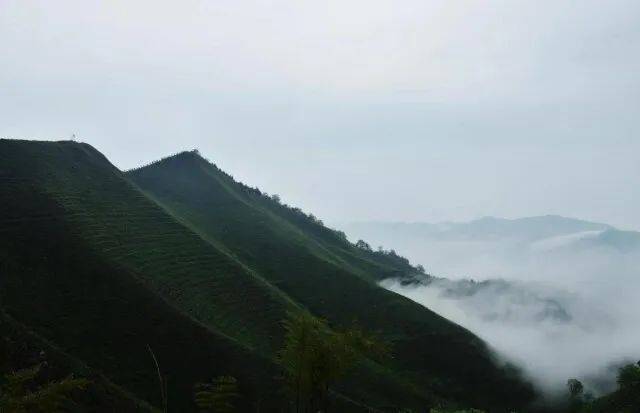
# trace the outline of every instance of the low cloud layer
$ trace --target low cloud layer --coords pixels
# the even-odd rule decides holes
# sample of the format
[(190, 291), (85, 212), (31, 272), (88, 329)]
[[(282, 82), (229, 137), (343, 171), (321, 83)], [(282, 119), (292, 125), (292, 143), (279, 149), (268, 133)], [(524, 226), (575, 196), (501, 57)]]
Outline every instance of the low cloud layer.
[(415, 301), (462, 325), (481, 337), (502, 357), (521, 366), (526, 374), (551, 397), (565, 393), (567, 378), (575, 377), (583, 381), (588, 391), (599, 395), (614, 388), (617, 367), (623, 363), (640, 360), (640, 302), (637, 298), (640, 290), (640, 251), (632, 245), (628, 248), (614, 247), (602, 241), (606, 230), (561, 230), (562, 234), (526, 236), (518, 232), (504, 234), (489, 226), (473, 233), (448, 230), (427, 236), (414, 228), (412, 236), (387, 228), (381, 232), (369, 231), (369, 241), (397, 246), (390, 242), (404, 240), (396, 250), (409, 255), (413, 262), (421, 263), (434, 275), (447, 278), (422, 279), (410, 284), (396, 280), (386, 280), (382, 285)]

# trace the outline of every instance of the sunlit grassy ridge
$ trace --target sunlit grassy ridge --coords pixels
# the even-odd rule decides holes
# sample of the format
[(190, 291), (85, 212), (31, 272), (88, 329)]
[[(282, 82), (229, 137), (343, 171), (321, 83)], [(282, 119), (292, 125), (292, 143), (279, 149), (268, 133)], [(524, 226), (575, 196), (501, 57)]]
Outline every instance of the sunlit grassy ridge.
[(478, 406), (517, 406), (527, 403), (531, 390), (508, 371), (497, 368), (482, 342), (465, 330), (402, 297), (378, 287), (375, 280), (416, 270), (403, 259), (356, 249), (344, 237), (298, 211), (288, 208), (237, 182), (194, 153), (184, 153), (125, 175), (89, 145), (71, 142), (33, 142), (1, 140), (0, 145), (0, 305), (9, 316), (139, 398), (159, 406), (159, 396), (153, 363), (146, 346), (152, 346), (168, 379), (169, 403), (177, 411), (195, 410), (191, 397), (193, 385), (224, 374), (237, 376), (246, 409), (258, 400), (264, 400), (263, 406), (278, 406), (283, 395), (276, 391), (278, 372), (274, 359), (284, 335), (282, 322), (287, 312), (306, 309), (338, 326), (355, 321), (392, 342), (395, 359), (388, 367), (367, 362), (337, 386), (347, 410), (366, 405), (393, 410), (402, 407), (421, 407), (435, 400), (452, 399)]

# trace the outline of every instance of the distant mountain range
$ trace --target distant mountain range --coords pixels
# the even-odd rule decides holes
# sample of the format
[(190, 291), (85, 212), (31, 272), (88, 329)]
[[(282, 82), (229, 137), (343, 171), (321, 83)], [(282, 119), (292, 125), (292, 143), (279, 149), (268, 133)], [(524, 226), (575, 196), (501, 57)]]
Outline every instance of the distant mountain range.
[[(566, 307), (567, 298), (561, 289), (572, 285), (576, 281), (587, 282), (610, 275), (624, 278), (620, 272), (630, 272), (626, 267), (620, 270), (616, 262), (640, 252), (640, 232), (618, 230), (610, 225), (553, 215), (514, 219), (486, 217), (468, 222), (422, 223), (362, 222), (341, 226), (354, 239), (364, 239), (375, 245), (395, 245), (400, 255), (407, 255), (414, 263), (424, 263), (432, 277), (416, 276), (403, 279), (403, 283), (429, 284), (442, 290), (442, 298), (459, 300), (489, 292), (519, 306), (526, 305), (530, 310), (532, 319), (566, 322), (573, 319), (570, 309)], [(488, 318), (503, 321), (517, 312), (506, 314), (489, 314)], [(542, 281), (554, 288), (542, 288), (530, 285)], [(484, 309), (474, 308), (476, 315), (482, 314)]]
[(278, 198), (238, 182), (194, 151), (183, 152), (129, 172), (120, 171), (92, 146), (83, 143), (0, 140), (0, 351), (0, 373), (46, 361), (53, 378), (75, 373), (91, 378), (93, 384), (81, 401), (84, 411), (148, 411), (161, 405), (156, 367), (150, 354), (152, 350), (166, 379), (170, 411), (197, 411), (193, 401), (193, 385), (220, 375), (235, 375), (242, 395), (238, 411), (284, 411), (287, 404), (277, 358), (285, 332), (282, 321), (291, 313), (306, 311), (326, 319), (331, 327), (347, 326), (354, 322), (391, 343), (394, 356), (387, 365), (364, 359), (356, 371), (332, 390), (335, 411), (398, 411), (406, 407), (419, 411), (445, 403), (478, 407), (497, 412), (523, 409), (534, 396), (533, 387), (522, 379), (514, 368), (498, 364), (484, 342), (467, 330), (404, 297), (380, 287), (378, 281), (420, 272), (399, 255), (356, 247), (341, 232), (327, 228), (312, 215), (281, 203)]
[(382, 222), (359, 222), (349, 223), (339, 226), (354, 238), (361, 238), (376, 243), (384, 243), (396, 245), (391, 239), (403, 238), (403, 242), (421, 240), (431, 240), (447, 242), (486, 242), (507, 241), (515, 243), (549, 248), (566, 246), (587, 247), (599, 246), (612, 248), (622, 251), (629, 251), (640, 247), (640, 232), (619, 230), (609, 225), (553, 215), (513, 219), (486, 217), (467, 222), (422, 223)]
[(393, 246), (400, 255), (407, 256), (413, 263), (425, 265), (428, 272), (448, 277), (460, 277), (480, 279), (510, 277), (510, 267), (521, 266), (531, 260), (555, 259), (564, 260), (568, 257), (594, 253), (619, 255), (623, 256), (640, 252), (640, 232), (619, 230), (609, 225), (553, 215), (513, 219), (486, 217), (468, 222), (420, 223), (380, 222), (357, 222), (338, 225), (353, 240), (362, 239), (375, 246)]

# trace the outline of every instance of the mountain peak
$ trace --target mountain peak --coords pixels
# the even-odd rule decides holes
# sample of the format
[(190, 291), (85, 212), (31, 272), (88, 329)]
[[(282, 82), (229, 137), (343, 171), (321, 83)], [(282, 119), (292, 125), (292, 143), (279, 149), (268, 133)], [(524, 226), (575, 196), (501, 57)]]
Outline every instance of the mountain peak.
[(201, 156), (200, 152), (196, 149), (178, 152), (174, 154), (161, 158), (146, 164), (131, 169), (126, 171), (128, 173), (133, 173), (149, 169), (153, 167), (168, 166), (191, 167), (199, 166), (202, 162), (206, 162), (207, 164), (214, 165), (209, 161)]

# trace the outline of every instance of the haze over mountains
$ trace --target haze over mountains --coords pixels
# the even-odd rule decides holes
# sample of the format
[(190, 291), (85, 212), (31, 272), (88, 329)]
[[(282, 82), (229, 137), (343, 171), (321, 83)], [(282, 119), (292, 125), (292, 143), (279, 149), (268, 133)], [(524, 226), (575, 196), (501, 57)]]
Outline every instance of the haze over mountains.
[[(64, 412), (187, 412), (205, 410), (198, 402), (215, 400), (240, 412), (319, 413), (640, 413), (640, 51), (640, 0), (500, 0), (156, 1), (0, 0), (0, 412), (41, 413), (15, 406), (70, 377), (78, 379)], [(15, 386), (15, 372), (29, 380)], [(224, 389), (225, 397), (208, 397)]]
[[(623, 255), (640, 249), (640, 232), (618, 230), (610, 225), (550, 215), (510, 220), (487, 217), (464, 223), (447, 222), (434, 224), (425, 223), (377, 222), (358, 222), (339, 225), (354, 239), (362, 238), (374, 245), (391, 246), (414, 262), (426, 264), (430, 272), (452, 278), (470, 276), (477, 279), (494, 278), (504, 275), (512, 278), (518, 273), (511, 267), (507, 273), (504, 267), (505, 263), (521, 264), (521, 259), (536, 259), (541, 254), (581, 254), (595, 249)], [(530, 279), (528, 273), (522, 273), (522, 279)], [(526, 266), (521, 266), (523, 271), (527, 270)]]
[(414, 264), (422, 264), (437, 278), (419, 277), (412, 282), (398, 279), (386, 280), (383, 285), (412, 299), (461, 324), (482, 337), (507, 358), (525, 367), (528, 374), (550, 393), (556, 391), (568, 377), (580, 377), (591, 390), (597, 393), (610, 390), (614, 386), (615, 366), (622, 362), (637, 359), (640, 345), (640, 335), (634, 327), (640, 324), (640, 307), (636, 294), (640, 286), (640, 232), (622, 231), (606, 224), (550, 215), (510, 220), (490, 217), (462, 223), (395, 223), (375, 222), (346, 224), (341, 226), (352, 239), (365, 239), (373, 245), (393, 246), (399, 254), (407, 256)]
[[(48, 377), (59, 378), (71, 373), (90, 378), (92, 385), (77, 401), (90, 411), (148, 411), (160, 405), (150, 347), (157, 356), (167, 380), (172, 409), (193, 412), (193, 385), (219, 375), (232, 374), (239, 380), (242, 397), (239, 408), (245, 411), (261, 406), (268, 411), (281, 411), (287, 398), (271, 389), (282, 387), (278, 357), (284, 334), (282, 319), (305, 311), (328, 320), (331, 329), (357, 323), (391, 344), (394, 356), (388, 363), (362, 358), (356, 370), (332, 389), (332, 403), (337, 411), (385, 411), (443, 405), (483, 408), (495, 413), (528, 408), (543, 392), (550, 401), (564, 391), (567, 378), (576, 376), (596, 395), (612, 390), (616, 367), (638, 358), (640, 307), (635, 293), (640, 289), (638, 232), (622, 231), (608, 225), (554, 216), (507, 220), (488, 217), (468, 223), (422, 224), (363, 223), (344, 226), (352, 240), (343, 232), (329, 228), (311, 214), (282, 203), (280, 198), (239, 182), (194, 151), (180, 153), (127, 172), (119, 171), (98, 151), (84, 143), (0, 140), (0, 333), (1, 369), (16, 369), (35, 362), (46, 362)], [(356, 242), (358, 238), (390, 248), (377, 250)]]

